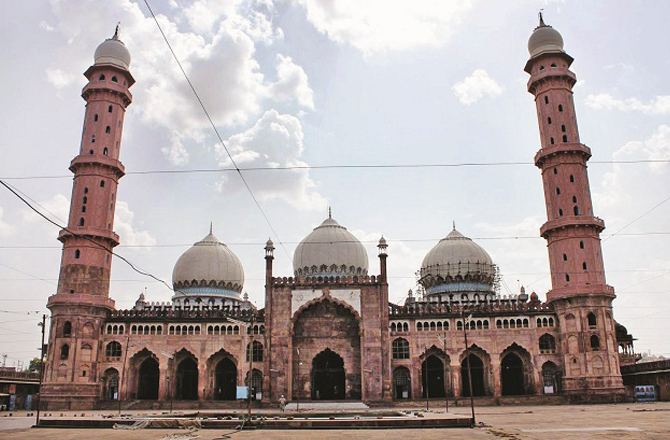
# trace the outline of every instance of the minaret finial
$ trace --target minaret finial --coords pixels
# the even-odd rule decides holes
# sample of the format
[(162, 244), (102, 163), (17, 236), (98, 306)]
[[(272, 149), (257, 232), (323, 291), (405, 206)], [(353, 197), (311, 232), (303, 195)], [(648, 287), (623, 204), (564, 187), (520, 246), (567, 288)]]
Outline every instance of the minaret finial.
[(452, 221), (453, 230), (456, 230), (455, 224), (455, 220)]
[(332, 219), (332, 210), (330, 206), (328, 208), (328, 215), (329, 219)]
[(115, 39), (118, 39), (119, 30), (121, 22), (119, 21), (116, 26), (114, 36), (111, 38)]
[(546, 26), (546, 25), (543, 20), (543, 9), (540, 9), (538, 14), (539, 20), (539, 27), (543, 27)]
[(213, 233), (213, 222), (210, 222), (210, 232), (209, 232), (211, 236)]

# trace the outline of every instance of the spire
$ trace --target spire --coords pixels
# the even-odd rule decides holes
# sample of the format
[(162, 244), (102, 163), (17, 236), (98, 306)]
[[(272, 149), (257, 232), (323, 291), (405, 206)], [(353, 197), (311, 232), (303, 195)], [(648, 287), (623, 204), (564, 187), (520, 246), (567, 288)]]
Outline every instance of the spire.
[(539, 26), (537, 27), (544, 27), (548, 26), (544, 23), (543, 18), (543, 9), (540, 9), (539, 14), (538, 12), (539, 22)]
[(115, 32), (112, 38), (113, 39), (117, 40), (119, 39), (118, 37), (120, 25), (120, 21), (119, 23), (118, 21), (115, 30)]
[(452, 220), (453, 230), (455, 231), (456, 229), (455, 224), (455, 220)]
[(332, 219), (332, 210), (330, 206), (328, 208), (328, 218), (331, 219)]
[(209, 234), (212, 235), (213, 233), (213, 222), (210, 222), (210, 229)]

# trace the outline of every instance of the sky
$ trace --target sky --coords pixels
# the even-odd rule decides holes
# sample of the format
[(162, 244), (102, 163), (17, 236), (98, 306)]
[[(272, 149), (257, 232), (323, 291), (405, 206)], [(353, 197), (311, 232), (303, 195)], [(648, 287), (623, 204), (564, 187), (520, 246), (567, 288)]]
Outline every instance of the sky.
[[(544, 297), (551, 287), (546, 244), (538, 232), (546, 217), (540, 172), (532, 163), (540, 141), (533, 97), (526, 90), (527, 41), (543, 8), (545, 20), (562, 34), (578, 80), (574, 90), (581, 140), (593, 150), (589, 171), (595, 214), (607, 222), (602, 244), (608, 283), (615, 287), (614, 318), (636, 337), (636, 351), (669, 356), (670, 268), (670, 63), (668, 56), (670, 2), (516, 0), (512, 2), (475, 0), (441, 1), (211, 0), (149, 0), (160, 24), (258, 202), (258, 207), (231, 165), (230, 159), (183, 77), (143, 0), (37, 1), (5, 0), (0, 18), (2, 104), (0, 108), (1, 178), (26, 195), (37, 208), (59, 224), (67, 220), (72, 181), (68, 163), (78, 153), (85, 106), (80, 96), (95, 49), (121, 21), (120, 36), (132, 54), (133, 102), (126, 114), (120, 157), (128, 173), (120, 182), (114, 230), (122, 237), (117, 252), (169, 284), (176, 259), (213, 226), (214, 232), (241, 260), (246, 274), (245, 292), (261, 308), (264, 300), (264, 244), (270, 236), (275, 243), (275, 276), (292, 276), (291, 256), (298, 243), (326, 218), (329, 205), (335, 219), (363, 242), (369, 252), (371, 275), (380, 272), (375, 245), (383, 233), (387, 240), (391, 301), (400, 303), (416, 284), (416, 274), (426, 253), (455, 226), (488, 251), (502, 273), (501, 295), (517, 294), (521, 286)], [(10, 366), (38, 356), (40, 320), (48, 297), (56, 292), (61, 252), (57, 228), (35, 214), (7, 190), (0, 188), (0, 352)], [(130, 308), (143, 290), (149, 301), (168, 302), (173, 293), (162, 284), (136, 273), (118, 259), (114, 260), (110, 295), (118, 308)], [(372, 167), (380, 165), (444, 165), (406, 168)], [(318, 168), (333, 165), (368, 165), (364, 168)], [(213, 170), (208, 172), (141, 173), (147, 171), (182, 171)], [(314, 166), (290, 170), (244, 169)]]

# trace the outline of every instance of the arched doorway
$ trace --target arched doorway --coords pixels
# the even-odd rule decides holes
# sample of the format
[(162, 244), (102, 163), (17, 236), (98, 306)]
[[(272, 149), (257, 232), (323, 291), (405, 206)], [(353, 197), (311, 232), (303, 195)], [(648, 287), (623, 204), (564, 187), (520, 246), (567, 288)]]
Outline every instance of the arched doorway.
[(501, 360), (501, 371), (502, 395), (521, 395), (525, 394), (524, 379), (524, 364), (520, 357), (513, 353), (509, 353)]
[(312, 399), (317, 400), (339, 400), (345, 398), (345, 378), (344, 361), (339, 355), (329, 349), (320, 352), (313, 360), (312, 365)]
[(556, 394), (560, 393), (561, 373), (557, 365), (550, 361), (544, 363), (542, 367), (543, 385), (543, 390), (545, 394)]
[(486, 391), (485, 389), (484, 372), (484, 365), (481, 359), (477, 355), (471, 354), (463, 360), (461, 364), (462, 392), (463, 397), (470, 397), (470, 390), (468, 370), (468, 360), (470, 364), (470, 370), (472, 374), (472, 396), (484, 396)]
[[(251, 400), (262, 400), (262, 391), (263, 377), (261, 371), (257, 369), (253, 369), (251, 379)], [(249, 377), (248, 372), (247, 374), (246, 383), (248, 383)]]
[(217, 400), (236, 400), (237, 370), (237, 368), (231, 359), (226, 357), (217, 363), (215, 369), (215, 387), (214, 398)]
[(118, 371), (114, 368), (110, 368), (105, 371), (103, 379), (104, 384), (103, 389), (103, 399), (108, 400), (118, 400), (119, 384), (119, 376)]
[(399, 367), (394, 370), (393, 375), (393, 391), (395, 399), (411, 399), (411, 381), (410, 374), (409, 370), (405, 367)]
[(160, 374), (158, 361), (151, 357), (147, 357), (141, 364), (139, 370), (138, 380), (137, 399), (158, 400), (158, 395)]
[(424, 398), (441, 397), (445, 397), (444, 380), (444, 364), (436, 355), (430, 355), (422, 364), (422, 382), (423, 396)]
[(189, 357), (180, 362), (177, 367), (176, 378), (176, 389), (175, 398), (178, 400), (198, 400), (198, 367), (196, 362), (193, 358)]

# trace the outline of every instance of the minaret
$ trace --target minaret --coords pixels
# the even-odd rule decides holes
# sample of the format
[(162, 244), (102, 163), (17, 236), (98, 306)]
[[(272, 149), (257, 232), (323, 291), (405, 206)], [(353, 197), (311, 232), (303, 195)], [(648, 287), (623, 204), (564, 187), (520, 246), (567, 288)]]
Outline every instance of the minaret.
[(68, 227), (60, 231), (58, 238), (63, 244), (61, 266), (57, 293), (49, 298), (47, 306), (52, 312), (51, 328), (43, 396), (50, 409), (88, 407), (99, 397), (98, 343), (104, 321), (109, 311), (114, 308), (114, 301), (109, 298), (112, 255), (111, 250), (119, 244), (119, 236), (113, 232), (113, 227), (118, 181), (124, 174), (124, 167), (119, 160), (120, 144), (126, 108), (133, 98), (128, 89), (135, 82), (129, 71), (130, 55), (124, 44), (118, 38), (118, 25), (114, 36), (100, 44), (95, 53), (95, 62), (84, 74), (89, 81), (82, 92), (86, 107), (80, 150), (69, 166), (74, 178)]
[(552, 289), (546, 295), (559, 317), (565, 368), (564, 391), (572, 400), (619, 400), (623, 395), (623, 387), (619, 367), (611, 303), (614, 298), (614, 289), (606, 284), (599, 233), (605, 229), (603, 220), (594, 216), (587, 171), (587, 162), (591, 156), (591, 150), (580, 142), (572, 89), (576, 82), (576, 75), (568, 69), (574, 60), (563, 49), (563, 39), (557, 31), (545, 24), (540, 13), (540, 22), (533, 32), (528, 43), (530, 57), (524, 69), (529, 74), (528, 91), (535, 96), (541, 142), (541, 148), (535, 157), (535, 163), (542, 171), (548, 221), (541, 228), (541, 235), (547, 240), (552, 282)]

